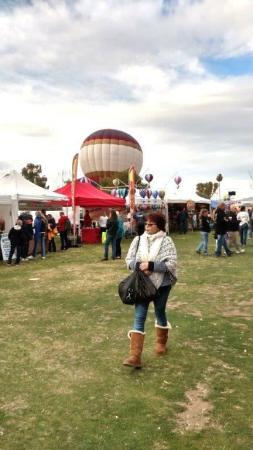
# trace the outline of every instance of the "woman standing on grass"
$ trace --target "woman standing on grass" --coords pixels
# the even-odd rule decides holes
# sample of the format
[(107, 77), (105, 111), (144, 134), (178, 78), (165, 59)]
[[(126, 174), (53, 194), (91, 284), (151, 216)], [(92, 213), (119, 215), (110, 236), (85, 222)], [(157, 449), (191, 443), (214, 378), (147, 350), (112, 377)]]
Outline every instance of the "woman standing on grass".
[(200, 230), (201, 240), (198, 246), (197, 245), (196, 253), (201, 254), (201, 251), (203, 251), (204, 255), (208, 256), (208, 242), (210, 230), (210, 222), (211, 220), (208, 214), (208, 210), (203, 208), (200, 212), (199, 221), (200, 219)]
[(247, 211), (245, 210), (245, 206), (241, 206), (240, 211), (237, 215), (237, 218), (239, 222), (239, 227), (240, 239), (242, 247), (245, 247), (247, 242), (247, 237), (249, 225), (249, 215)]
[(115, 260), (116, 256), (116, 238), (118, 227), (118, 220), (117, 215), (115, 211), (111, 211), (109, 219), (107, 221), (106, 227), (107, 231), (106, 240), (104, 246), (104, 257), (101, 261), (107, 261), (108, 259), (108, 255), (109, 247), (110, 243), (112, 247), (112, 259)]
[(237, 218), (237, 209), (236, 205), (230, 205), (230, 210), (228, 214), (228, 245), (230, 250), (234, 247), (237, 254), (244, 252), (244, 249), (241, 249), (239, 243), (239, 222)]
[[(155, 352), (163, 355), (166, 351), (166, 345), (168, 338), (168, 331), (171, 327), (166, 316), (166, 306), (171, 287), (171, 279), (170, 272), (175, 278), (176, 274), (177, 255), (175, 246), (171, 238), (166, 236), (165, 227), (165, 217), (158, 213), (154, 213), (147, 216), (145, 226), (146, 231), (140, 236), (135, 237), (130, 246), (126, 259), (127, 267), (133, 270), (140, 270), (149, 276), (154, 285), (158, 290), (158, 294), (154, 302), (156, 320), (155, 324), (156, 332), (156, 341)], [(133, 329), (129, 331), (128, 336), (130, 339), (130, 354), (123, 364), (129, 366), (140, 368), (145, 333), (144, 328), (149, 305), (148, 303), (139, 303), (135, 305), (135, 315)]]

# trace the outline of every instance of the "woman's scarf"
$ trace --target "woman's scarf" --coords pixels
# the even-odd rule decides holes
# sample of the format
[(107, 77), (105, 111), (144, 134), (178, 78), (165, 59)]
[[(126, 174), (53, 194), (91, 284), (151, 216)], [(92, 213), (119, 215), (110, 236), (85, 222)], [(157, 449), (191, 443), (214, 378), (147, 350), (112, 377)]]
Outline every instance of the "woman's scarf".
[(152, 235), (150, 235), (146, 232), (141, 236), (140, 241), (140, 246), (139, 244), (140, 251), (139, 253), (141, 260), (146, 262), (149, 261), (155, 261), (158, 254), (163, 240), (166, 235), (165, 231), (160, 231)]
[[(164, 231), (160, 231), (152, 235), (150, 235), (146, 232), (140, 237), (140, 241), (138, 254), (138, 258), (142, 262), (146, 262), (151, 261), (155, 262), (160, 251), (161, 246), (163, 241), (166, 234)], [(158, 289), (162, 283), (164, 277), (164, 273), (154, 272), (150, 276), (151, 281)]]

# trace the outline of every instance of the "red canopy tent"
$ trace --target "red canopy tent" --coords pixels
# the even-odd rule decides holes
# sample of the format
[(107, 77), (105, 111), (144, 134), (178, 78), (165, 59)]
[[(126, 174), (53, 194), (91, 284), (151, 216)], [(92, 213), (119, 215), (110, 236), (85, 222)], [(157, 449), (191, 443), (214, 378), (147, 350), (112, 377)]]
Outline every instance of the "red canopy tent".
[[(85, 208), (90, 207), (96, 208), (112, 207), (116, 207), (121, 208), (125, 206), (125, 199), (118, 198), (104, 192), (96, 188), (92, 185), (88, 183), (84, 183), (76, 180), (75, 199), (75, 205), (80, 206)], [(71, 181), (64, 186), (54, 191), (54, 192), (62, 194), (68, 197), (69, 201), (65, 202), (64, 206), (72, 206), (71, 195)]]

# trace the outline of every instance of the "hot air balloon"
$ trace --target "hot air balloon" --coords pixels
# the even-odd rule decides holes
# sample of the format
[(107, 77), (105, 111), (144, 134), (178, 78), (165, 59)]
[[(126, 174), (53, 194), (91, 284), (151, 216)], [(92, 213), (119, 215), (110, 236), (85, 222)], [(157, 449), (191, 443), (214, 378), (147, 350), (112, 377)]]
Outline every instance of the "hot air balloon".
[(158, 195), (158, 191), (157, 190), (153, 190), (155, 191), (152, 191), (152, 195), (154, 199), (156, 199)]
[(153, 175), (151, 174), (147, 174), (145, 175), (145, 179), (149, 184), (153, 179)]
[(152, 193), (151, 189), (147, 189), (146, 192), (146, 194), (148, 198), (149, 200), (150, 198), (152, 194)]
[(146, 196), (146, 190), (145, 189), (141, 189), (140, 192), (140, 196), (144, 199)]
[(165, 196), (165, 191), (161, 190), (159, 192), (159, 197), (163, 200)]
[(85, 175), (99, 183), (103, 178), (117, 176), (122, 172), (129, 169), (132, 164), (135, 168), (137, 175), (140, 171), (142, 166), (143, 158), (142, 150), (138, 142), (133, 137), (126, 133), (118, 130), (110, 129), (103, 129), (95, 132), (88, 136), (84, 141), (81, 147), (79, 155), (79, 159), (82, 170)]
[(111, 191), (111, 195), (114, 196), (116, 196), (116, 189), (112, 189)]
[(183, 179), (179, 176), (176, 176), (174, 179), (175, 184), (176, 182), (177, 188), (178, 189), (180, 184), (182, 180)]

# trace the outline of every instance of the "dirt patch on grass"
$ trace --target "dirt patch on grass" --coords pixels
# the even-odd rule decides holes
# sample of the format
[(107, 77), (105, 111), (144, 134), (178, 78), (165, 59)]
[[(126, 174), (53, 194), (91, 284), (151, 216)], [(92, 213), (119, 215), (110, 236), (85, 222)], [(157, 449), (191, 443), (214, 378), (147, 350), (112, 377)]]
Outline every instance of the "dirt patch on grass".
[(213, 409), (213, 405), (208, 401), (207, 402), (206, 398), (209, 392), (208, 386), (202, 383), (198, 383), (195, 389), (187, 391), (186, 395), (188, 402), (180, 405), (186, 408), (185, 410), (177, 415), (177, 431), (182, 433), (186, 431), (199, 431), (205, 428), (210, 424), (210, 420), (209, 413), (211, 413)]
[(204, 351), (206, 349), (199, 341), (193, 340), (187, 340), (189, 341), (185, 341), (183, 345), (186, 347), (189, 347), (195, 350), (199, 350)]
[(251, 311), (244, 310), (244, 311), (241, 309), (234, 309), (227, 311), (223, 312), (222, 316), (225, 317), (229, 318), (230, 317), (242, 317), (246, 319), (247, 320), (251, 320), (253, 316)]
[(22, 410), (24, 410), (28, 408), (28, 405), (26, 401), (20, 397), (15, 398), (17, 399), (5, 403), (0, 406), (0, 410), (10, 415), (16, 415), (16, 413)]
[(173, 310), (173, 309), (177, 309), (185, 305), (189, 305), (185, 302), (175, 301), (173, 301), (173, 297), (171, 300), (172, 300), (169, 305), (169, 308)]

